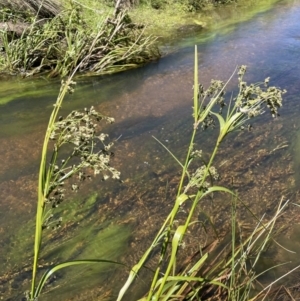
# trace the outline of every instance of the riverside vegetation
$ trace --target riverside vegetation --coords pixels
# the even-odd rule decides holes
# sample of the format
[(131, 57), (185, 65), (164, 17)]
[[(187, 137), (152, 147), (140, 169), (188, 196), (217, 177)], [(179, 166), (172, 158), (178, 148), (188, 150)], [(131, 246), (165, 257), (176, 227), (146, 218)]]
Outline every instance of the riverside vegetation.
[(144, 35), (142, 26), (132, 22), (125, 10), (116, 9), (110, 16), (101, 16), (95, 26), (89, 26), (82, 16), (82, 7), (70, 0), (69, 7), (63, 9), (47, 19), (41, 17), (47, 13), (40, 14), (44, 7), (42, 1), (37, 9), (37, 13), (33, 15), (30, 11), (26, 14), (8, 7), (1, 10), (2, 28), (0, 32), (1, 49), (0, 58), (0, 70), (13, 74), (20, 74), (24, 76), (29, 76), (39, 73), (46, 72), (51, 77), (69, 75), (75, 68), (79, 72), (90, 72), (97, 74), (112, 73), (136, 67), (160, 56), (158, 49), (154, 44), (156, 38)]
[[(142, 1), (120, 0), (115, 2), (109, 1), (86, 1), (66, 0), (62, 1), (56, 0), (21, 1), (15, 0), (11, 1), (4, 0), (0, 1), (0, 71), (12, 74), (20, 74), (24, 76), (30, 76), (40, 73), (46, 73), (51, 77), (69, 75), (75, 67), (81, 65), (76, 71), (85, 73), (100, 74), (113, 73), (136, 67), (156, 59), (161, 55), (156, 42), (156, 38), (150, 34), (146, 34), (144, 24), (134, 23), (128, 13), (128, 9), (137, 7), (154, 9), (162, 11), (166, 8), (173, 8), (169, 14), (173, 15), (175, 11), (183, 13), (200, 10), (204, 7), (230, 3), (237, 0), (192, 0), (172, 1), (160, 0)], [(151, 19), (147, 23), (153, 23), (153, 12), (151, 12)], [(167, 23), (166, 19), (162, 17), (162, 22)], [(134, 14), (140, 15), (140, 11)]]
[[(256, 274), (256, 267), (263, 252), (271, 241), (275, 241), (274, 235), (275, 223), (288, 204), (287, 200), (278, 198), (278, 206), (272, 218), (256, 217), (235, 192), (216, 184), (220, 176), (214, 163), (219, 149), (225, 139), (230, 139), (230, 134), (235, 131), (244, 130), (246, 134), (255, 117), (259, 116), (268, 111), (275, 119), (278, 115), (278, 110), (282, 105), (282, 96), (286, 91), (268, 85), (270, 80), (249, 85), (244, 78), (247, 66), (239, 66), (227, 83), (217, 80), (212, 80), (210, 85), (206, 90), (198, 81), (197, 47), (195, 53), (193, 111), (193, 129), (190, 141), (186, 151), (186, 160), (182, 162), (166, 147), (158, 141), (174, 159), (182, 171), (172, 208), (148, 248), (133, 267), (128, 267), (126, 263), (116, 262), (95, 258), (88, 258), (55, 264), (38, 280), (37, 274), (42, 238), (48, 228), (58, 228), (62, 222), (62, 218), (54, 218), (55, 209), (65, 198), (67, 184), (74, 190), (78, 190), (78, 185), (68, 181), (71, 177), (83, 182), (94, 174), (101, 174), (104, 181), (110, 177), (120, 180), (120, 173), (110, 165), (112, 142), (107, 142), (107, 134), (97, 132), (97, 123), (102, 120), (112, 123), (113, 119), (99, 114), (93, 107), (82, 112), (74, 111), (66, 117), (59, 116), (59, 110), (66, 94), (74, 92), (73, 76), (76, 70), (63, 82), (49, 122), (44, 141), (39, 176), (35, 239), (31, 289), (27, 296), (27, 300), (37, 300), (50, 276), (57, 271), (71, 266), (101, 263), (118, 264), (129, 270), (129, 276), (120, 291), (117, 300), (121, 301), (143, 268), (150, 269), (151, 279), (148, 283), (148, 290), (140, 300), (254, 300), (265, 298), (277, 281), (262, 287), (259, 278), (264, 272)], [(201, 238), (194, 234), (197, 251), (185, 247), (187, 233), (196, 233), (195, 228), (208, 230), (206, 225), (199, 221), (196, 212), (202, 205), (203, 201), (215, 193), (223, 193), (231, 195), (231, 222), (230, 241), (221, 251), (216, 247), (222, 240), (218, 235), (219, 230), (210, 222), (210, 227), (217, 236), (216, 240), (205, 245), (197, 245)], [(218, 128), (218, 133), (213, 150), (208, 161), (203, 158), (201, 149), (196, 146), (195, 141), (201, 130), (209, 127)], [(237, 211), (242, 205), (251, 213), (257, 223), (247, 236), (241, 234), (238, 224)], [(238, 83), (238, 93), (228, 95), (225, 90), (229, 81), (237, 74)], [(59, 155), (65, 147), (70, 151), (69, 155)], [(52, 147), (52, 155), (48, 158), (48, 149)], [(151, 268), (147, 265), (151, 262)]]

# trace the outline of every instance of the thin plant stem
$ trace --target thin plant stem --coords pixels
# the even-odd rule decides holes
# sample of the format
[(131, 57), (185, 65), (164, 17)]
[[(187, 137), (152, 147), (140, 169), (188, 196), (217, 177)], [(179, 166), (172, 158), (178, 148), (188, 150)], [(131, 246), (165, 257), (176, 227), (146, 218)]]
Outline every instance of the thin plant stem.
[(38, 197), (36, 219), (35, 231), (34, 254), (32, 276), (31, 293), (30, 297), (33, 298), (35, 290), (36, 284), (37, 269), (40, 250), (42, 239), (42, 224), (46, 198), (50, 183), (49, 172), (47, 175), (47, 170), (46, 166), (48, 145), (49, 143), (51, 133), (56, 119), (64, 98), (68, 91), (68, 88), (76, 71), (79, 66), (73, 70), (73, 72), (62, 87), (59, 94), (53, 110), (50, 117), (44, 140), (43, 145), (39, 172), (38, 187)]

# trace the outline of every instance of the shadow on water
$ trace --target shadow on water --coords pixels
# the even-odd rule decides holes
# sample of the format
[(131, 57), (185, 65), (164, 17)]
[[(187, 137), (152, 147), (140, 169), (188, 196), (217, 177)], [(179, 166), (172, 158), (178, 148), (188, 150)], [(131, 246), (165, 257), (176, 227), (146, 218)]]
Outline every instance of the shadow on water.
[[(198, 43), (200, 72), (200, 80), (207, 85), (211, 78), (226, 80), (232, 73), (236, 65), (248, 64), (247, 82), (262, 80), (271, 75), (271, 84), (287, 89), (284, 106), (281, 111), (282, 118), (274, 120), (266, 114), (261, 116), (251, 132), (246, 131), (233, 134), (230, 141), (224, 144), (216, 163), (222, 176), (222, 184), (237, 191), (242, 199), (258, 214), (272, 213), (282, 194), (298, 205), (300, 135), (299, 110), (299, 90), (300, 64), (300, 46), (299, 1), (280, 1), (272, 8), (254, 16), (246, 9), (244, 20), (236, 8), (230, 15), (231, 23), (218, 21), (218, 26), (179, 39), (177, 52), (143, 68), (112, 76), (104, 77), (78, 78), (76, 93), (68, 96), (62, 111), (63, 116), (72, 110), (93, 105), (101, 112), (116, 119), (116, 123), (112, 125), (102, 125), (102, 130), (110, 134), (111, 139), (116, 140), (115, 155), (112, 164), (122, 172), (123, 183), (103, 182), (96, 178), (82, 186), (77, 195), (70, 193), (70, 199), (55, 212), (56, 216), (63, 215), (64, 220), (62, 230), (48, 232), (41, 260), (41, 271), (58, 260), (95, 257), (122, 261), (129, 265), (134, 264), (166, 215), (172, 203), (178, 176), (179, 169), (167, 153), (151, 136), (156, 137), (172, 150), (179, 159), (183, 159), (192, 125), (191, 118), (194, 44)], [(0, 155), (2, 159), (0, 170), (1, 209), (0, 214), (0, 269), (3, 273), (0, 277), (0, 295), (2, 299), (20, 300), (23, 292), (29, 285), (35, 209), (37, 172), (43, 136), (60, 83), (42, 79), (30, 81), (16, 80), (3, 83), (0, 98)], [(77, 300), (112, 299), (125, 279), (128, 270), (105, 265), (67, 271), (54, 276), (47, 285), (48, 292), (40, 300)], [(285, 230), (285, 238), (279, 238), (281, 244), (299, 252), (298, 226), (300, 222), (299, 208), (291, 205), (287, 214), (280, 221), (280, 225), (296, 225)], [(228, 218), (230, 211), (223, 199), (216, 196), (212, 207), (210, 202), (203, 204), (203, 208), (212, 215), (215, 223), (220, 226)], [(202, 132), (197, 141), (198, 146), (206, 153), (213, 147), (214, 132)], [(276, 249), (272, 255), (278, 262), (289, 260), (296, 264), (297, 259), (282, 249)], [(239, 219), (245, 224), (250, 223), (246, 212), (241, 211)], [(236, 87), (236, 81), (228, 86), (229, 92)], [(235, 17), (245, 23), (233, 22)], [(222, 20), (217, 11), (215, 17)]]

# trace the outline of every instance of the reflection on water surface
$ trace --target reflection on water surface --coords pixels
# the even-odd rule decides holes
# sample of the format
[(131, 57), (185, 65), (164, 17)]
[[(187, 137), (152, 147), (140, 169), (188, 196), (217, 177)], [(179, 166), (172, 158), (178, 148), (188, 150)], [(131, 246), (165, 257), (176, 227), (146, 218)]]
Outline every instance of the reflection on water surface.
[[(101, 78), (79, 79), (76, 93), (67, 97), (62, 111), (64, 115), (72, 109), (93, 105), (101, 112), (116, 119), (116, 123), (111, 126), (104, 126), (102, 131), (109, 132), (112, 139), (118, 139), (112, 164), (122, 172), (123, 183), (103, 182), (97, 178), (82, 187), (77, 195), (70, 194), (71, 201), (62, 205), (61, 210), (65, 219), (63, 229), (56, 233), (49, 232), (47, 245), (43, 250), (41, 264), (45, 267), (54, 260), (91, 256), (122, 260), (132, 265), (142, 253), (148, 237), (152, 236), (170, 207), (178, 177), (179, 169), (167, 153), (152, 138), (152, 134), (167, 145), (179, 158), (183, 158), (192, 125), (191, 117), (194, 43), (198, 44), (200, 72), (200, 80), (207, 85), (211, 78), (226, 80), (237, 65), (248, 64), (247, 81), (264, 80), (266, 76), (271, 76), (271, 84), (288, 90), (281, 118), (274, 120), (266, 114), (261, 116), (253, 131), (235, 133), (223, 147), (216, 162), (221, 166), (222, 183), (238, 191), (241, 198), (257, 213), (272, 212), (282, 195), (289, 197), (295, 203), (299, 203), (298, 198), (300, 137), (298, 112), (299, 108), (300, 46), (299, 1), (279, 1), (273, 8), (252, 18), (246, 17), (244, 23), (226, 23), (176, 41), (179, 51), (145, 67), (122, 74)], [(1, 284), (0, 295), (5, 299), (22, 295), (24, 287), (29, 287), (29, 281), (35, 209), (37, 173), (43, 136), (51, 109), (60, 83), (42, 79), (29, 81), (17, 80), (3, 83), (1, 91), (0, 130), (1, 148), (0, 185), (1, 197), (0, 222), (1, 242), (0, 254)], [(73, 270), (57, 275), (47, 287), (49, 291), (41, 300), (52, 300), (56, 293), (56, 300), (90, 300), (104, 295), (98, 282), (106, 284), (105, 291), (109, 294), (112, 289), (109, 285), (113, 278), (117, 280), (116, 290), (127, 274), (118, 268), (106, 266), (92, 269)], [(216, 197), (215, 201), (202, 204), (205, 211), (212, 212), (215, 225), (222, 225), (230, 213), (223, 208), (225, 201)], [(212, 148), (214, 133), (204, 131), (199, 138), (199, 147), (206, 152)], [(281, 223), (299, 224), (299, 208), (291, 206), (288, 216), (282, 218)], [(239, 218), (247, 225), (249, 217), (244, 211)], [(279, 260), (286, 260), (282, 249), (275, 257)], [(292, 236), (295, 241), (294, 229), (286, 231), (286, 237)], [(289, 248), (300, 249), (298, 242)], [(234, 89), (236, 82), (230, 84), (228, 90)], [(74, 283), (67, 280), (76, 275)], [(126, 256), (120, 250), (128, 250)], [(95, 274), (103, 275), (98, 279)], [(83, 287), (79, 291), (74, 287)]]

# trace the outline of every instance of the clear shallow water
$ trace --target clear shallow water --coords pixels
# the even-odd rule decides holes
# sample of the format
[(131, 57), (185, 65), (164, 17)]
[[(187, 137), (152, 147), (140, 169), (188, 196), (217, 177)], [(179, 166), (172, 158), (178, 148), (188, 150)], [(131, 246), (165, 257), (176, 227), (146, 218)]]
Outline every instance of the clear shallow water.
[[(122, 136), (116, 144), (113, 164), (121, 170), (124, 183), (102, 183), (99, 178), (82, 187), (78, 194), (69, 196), (79, 201), (61, 208), (66, 216), (65, 224), (73, 230), (74, 239), (67, 233), (49, 234), (52, 245), (46, 247), (42, 256), (45, 263), (66, 258), (82, 258), (88, 254), (93, 257), (103, 257), (134, 262), (140, 254), (140, 250), (166, 213), (172, 200), (168, 198), (176, 184), (177, 167), (162, 148), (152, 138), (153, 134), (173, 150), (176, 155), (182, 158), (191, 130), (191, 120), (194, 44), (198, 44), (200, 75), (200, 80), (207, 85), (211, 78), (226, 80), (237, 65), (248, 64), (247, 81), (258, 81), (270, 76), (272, 85), (277, 85), (288, 90), (281, 113), (281, 118), (275, 121), (266, 114), (261, 117), (253, 132), (236, 134), (224, 147), (218, 160), (223, 164), (220, 170), (225, 184), (231, 183), (247, 201), (254, 203), (258, 212), (272, 211), (281, 195), (291, 196), (293, 202), (299, 203), (297, 196), (300, 161), (298, 155), (300, 148), (299, 127), (300, 27), (300, 1), (279, 1), (271, 10), (265, 11), (238, 24), (242, 13), (229, 15), (237, 22), (219, 22), (215, 28), (179, 39), (176, 52), (143, 68), (103, 78), (79, 79), (75, 93), (67, 98), (61, 114), (93, 105), (101, 112), (116, 119), (115, 125), (103, 127), (113, 139)], [(33, 225), (30, 221), (35, 213), (37, 171), (43, 135), (60, 83), (41, 79), (37, 80), (15, 80), (9, 83), (3, 82), (0, 94), (0, 99), (9, 98), (0, 106), (0, 155), (1, 159), (0, 174), (0, 231), (1, 235), (0, 266), (4, 276), (0, 279), (3, 286), (0, 293), (4, 300), (22, 294), (24, 287), (28, 287), (29, 272), (19, 272), (30, 268), (30, 260)], [(126, 275), (107, 266), (100, 279), (94, 277), (83, 280), (84, 270), (70, 272), (72, 276), (78, 276), (72, 284), (68, 280), (68, 274), (59, 274), (48, 288), (51, 292), (40, 299), (51, 300), (57, 291), (56, 300), (77, 299), (88, 300), (101, 296), (97, 283), (108, 283), (115, 278), (122, 280)], [(296, 207), (292, 207), (289, 212), (294, 224), (300, 223)], [(212, 146), (211, 132), (203, 133), (208, 150)], [(288, 148), (273, 152), (281, 143), (289, 144)], [(98, 197), (92, 202), (86, 197), (97, 191)], [(95, 281), (94, 293), (76, 287), (88, 288)], [(220, 213), (215, 213), (215, 221), (222, 220)], [(108, 239), (104, 229), (112, 229)], [(236, 86), (235, 82), (229, 85), (228, 91)], [(62, 236), (61, 240), (54, 240), (52, 236)], [(122, 239), (114, 239), (122, 231)], [(119, 250), (128, 250), (127, 256)], [(68, 285), (61, 289), (62, 282)], [(288, 216), (283, 222), (288, 223)]]

